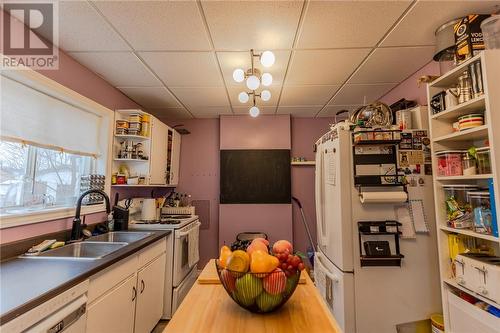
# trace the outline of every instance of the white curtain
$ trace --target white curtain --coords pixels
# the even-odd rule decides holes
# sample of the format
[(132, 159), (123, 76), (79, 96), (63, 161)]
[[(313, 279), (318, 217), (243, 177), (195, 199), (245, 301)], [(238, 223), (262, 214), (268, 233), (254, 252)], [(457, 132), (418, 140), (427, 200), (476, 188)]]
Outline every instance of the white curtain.
[(2, 75), (0, 86), (1, 91), (0, 128), (0, 136), (5, 139), (18, 141), (47, 148), (58, 149), (71, 153), (98, 156), (103, 152), (99, 152), (101, 117), (97, 114), (92, 113), (67, 103), (45, 93), (41, 92)]

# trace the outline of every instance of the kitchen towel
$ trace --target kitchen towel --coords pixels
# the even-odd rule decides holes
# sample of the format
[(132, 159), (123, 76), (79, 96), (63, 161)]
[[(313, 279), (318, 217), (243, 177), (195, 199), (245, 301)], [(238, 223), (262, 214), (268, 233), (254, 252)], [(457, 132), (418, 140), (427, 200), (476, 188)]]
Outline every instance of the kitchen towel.
[(200, 224), (201, 223), (197, 222), (195, 224), (189, 232), (188, 235), (188, 263), (189, 267), (193, 267), (199, 260), (199, 228)]
[(361, 192), (360, 196), (360, 200), (362, 204), (369, 203), (399, 203), (406, 202), (408, 198), (407, 193), (403, 191), (393, 191), (391, 192)]

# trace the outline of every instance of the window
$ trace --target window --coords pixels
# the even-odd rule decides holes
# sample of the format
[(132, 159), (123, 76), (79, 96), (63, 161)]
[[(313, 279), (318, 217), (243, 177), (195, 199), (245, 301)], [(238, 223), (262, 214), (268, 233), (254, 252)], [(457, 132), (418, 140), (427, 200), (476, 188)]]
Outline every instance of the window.
[[(0, 75), (0, 229), (33, 223), (55, 220), (74, 216), (74, 206), (80, 191), (80, 180), (82, 175), (91, 174), (110, 175), (111, 169), (109, 158), (112, 148), (113, 111), (51, 80), (39, 73), (28, 69), (3, 71)], [(86, 214), (105, 211), (104, 204), (82, 207), (82, 214)], [(107, 176), (105, 187), (106, 193), (110, 192), (110, 182)]]
[(93, 157), (69, 153), (13, 142), (2, 140), (0, 144), (0, 214), (19, 214), (24, 212), (61, 207), (70, 207), (74, 205), (79, 194), (80, 176), (93, 173), (95, 169), (95, 161)]

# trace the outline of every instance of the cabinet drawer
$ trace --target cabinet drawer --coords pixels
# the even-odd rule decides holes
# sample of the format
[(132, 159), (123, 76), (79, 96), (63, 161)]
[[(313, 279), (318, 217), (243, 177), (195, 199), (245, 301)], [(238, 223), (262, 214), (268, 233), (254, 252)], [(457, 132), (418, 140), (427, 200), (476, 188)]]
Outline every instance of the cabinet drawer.
[(139, 252), (138, 259), (138, 266), (139, 268), (144, 266), (160, 255), (166, 251), (166, 238), (162, 238), (162, 239), (150, 245)]
[(450, 329), (450, 333), (468, 333), (472, 332), (491, 333), (500, 333), (500, 319), (485, 311), (467, 302), (454, 294), (449, 290), (447, 290), (448, 306)]
[(129, 257), (114, 264), (102, 271), (90, 277), (90, 282), (88, 296), (88, 304), (92, 303), (93, 301), (137, 271), (138, 267), (138, 256), (134, 254)]

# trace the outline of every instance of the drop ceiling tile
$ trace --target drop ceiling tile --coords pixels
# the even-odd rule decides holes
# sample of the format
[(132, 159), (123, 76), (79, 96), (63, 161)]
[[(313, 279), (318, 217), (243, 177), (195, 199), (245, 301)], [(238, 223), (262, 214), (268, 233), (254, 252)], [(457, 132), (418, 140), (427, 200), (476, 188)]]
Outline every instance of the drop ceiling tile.
[(195, 118), (217, 118), (221, 115), (230, 115), (232, 114), (231, 109), (229, 106), (198, 106), (190, 109), (190, 110), (193, 114)]
[(174, 107), (176, 108), (151, 108), (147, 110), (150, 113), (162, 121), (166, 122), (174, 120), (189, 119), (193, 118), (192, 116), (186, 109), (182, 108)]
[[(233, 107), (243, 106), (247, 106), (249, 107), (252, 103), (252, 95), (248, 102), (243, 104), (239, 102), (238, 97), (239, 93), (244, 91), (246, 92), (250, 91), (243, 86), (240, 87), (236, 86), (228, 86), (228, 92), (230, 97), (231, 103)], [(277, 105), (278, 100), (281, 89), (281, 86), (271, 86), (269, 87), (265, 87), (256, 91), (258, 95), (264, 89), (271, 91), (271, 99), (266, 102), (262, 101), (258, 96), (256, 99), (257, 104), (262, 105)]]
[(160, 108), (181, 107), (181, 106), (170, 93), (166, 88), (162, 87), (117, 87), (124, 93), (137, 103), (146, 108)]
[(215, 48), (219, 50), (248, 50), (252, 48), (257, 49), (287, 49), (292, 47), (293, 42), (304, 1), (202, 1), (202, 5)]
[(340, 87), (340, 85), (309, 85), (305, 86), (284, 86), (282, 94), (280, 101), (280, 106), (294, 106), (317, 105), (323, 105), (328, 102), (328, 101)]
[(137, 57), (131, 52), (74, 52), (68, 54), (82, 64), (101, 76), (110, 83), (115, 86), (128, 86), (132, 87), (153, 86), (161, 86), (161, 83)]
[(323, 106), (324, 105), (318, 105), (314, 106), (279, 106), (278, 109), (277, 114), (289, 114), (295, 117), (315, 117), (318, 112), (319, 111), (320, 111)]
[(378, 48), (371, 54), (367, 60), (359, 69), (349, 81), (349, 83), (389, 83), (402, 81), (432, 60), (434, 50), (434, 46), (425, 46), (423, 47), (406, 47)]
[(303, 22), (297, 45), (298, 48), (338, 48), (361, 47), (371, 47), (376, 45), (388, 30), (397, 20), (410, 5), (411, 1), (310, 1), (308, 5)]
[(302, 50), (294, 51), (285, 84), (288, 85), (318, 84), (331, 85), (342, 84), (363, 60), (371, 49), (343, 49), (341, 50)]
[(398, 84), (396, 83), (392, 83), (388, 84), (348, 84), (342, 87), (333, 100), (328, 105), (351, 105), (364, 104), (366, 98), (366, 104), (376, 100), (381, 97), (391, 89)]
[[(251, 61), (250, 52), (247, 51), (243, 52), (217, 52), (217, 56), (221, 65), (221, 67), (226, 85), (234, 85), (243, 87), (245, 83), (239, 83), (235, 82), (232, 76), (233, 71), (238, 68), (246, 70), (251, 68)], [(261, 65), (258, 58), (254, 58), (254, 67), (259, 69), (262, 73), (269, 72), (273, 77), (273, 85), (282, 85), (290, 55), (290, 51), (277, 51), (273, 50), (276, 60), (274, 65), (270, 68), (266, 68)], [(255, 51), (259, 53), (263, 51)]]
[(499, 6), (499, 1), (418, 1), (415, 5), (395, 27), (388, 35), (380, 46), (402, 46), (431, 45), (435, 45), (435, 30), (443, 24), (458, 17), (462, 17), (471, 13), (493, 13), (495, 10), (495, 5)]
[(210, 42), (199, 10), (196, 1), (94, 1), (95, 5), (134, 48), (141, 51), (182, 50), (210, 50)]
[(123, 40), (89, 3), (85, 1), (59, 1), (59, 44), (60, 48), (66, 51), (122, 51), (131, 50)]
[(229, 107), (226, 91), (223, 87), (174, 87), (170, 89), (190, 111), (198, 107)]
[[(350, 113), (358, 109), (362, 105), (327, 105), (318, 115), (318, 117), (335, 117), (337, 112), (344, 110), (346, 110), (350, 112)], [(344, 119), (349, 115), (346, 113), (337, 116), (337, 120)]]
[(214, 53), (210, 52), (140, 52), (139, 54), (158, 76), (164, 81), (167, 86), (171, 87), (175, 86), (179, 87), (194, 86), (198, 87), (215, 86), (222, 86), (223, 84)]
[[(271, 115), (275, 114), (276, 110), (276, 106), (268, 106), (256, 105), (258, 106), (260, 111), (260, 115)], [(235, 114), (241, 115), (246, 114), (250, 117), (249, 112), (250, 105), (246, 107), (233, 107), (234, 113)]]

